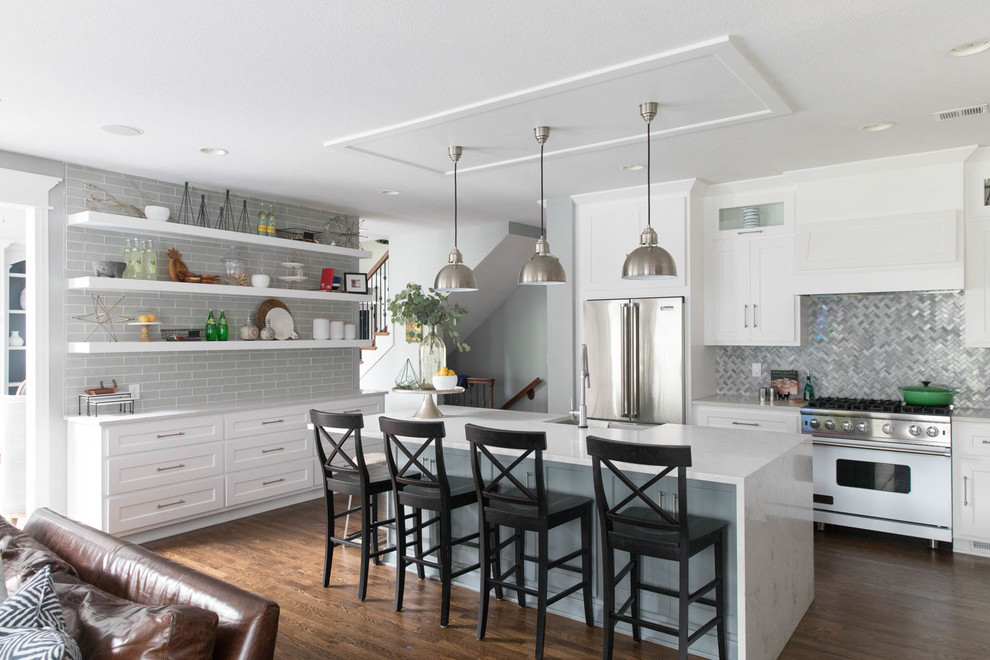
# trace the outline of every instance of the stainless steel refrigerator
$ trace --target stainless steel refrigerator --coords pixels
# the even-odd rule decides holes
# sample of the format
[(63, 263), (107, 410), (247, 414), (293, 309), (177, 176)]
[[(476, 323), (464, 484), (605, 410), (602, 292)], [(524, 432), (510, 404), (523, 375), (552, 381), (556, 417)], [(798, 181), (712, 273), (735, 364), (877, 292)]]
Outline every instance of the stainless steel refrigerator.
[(590, 380), (587, 395), (588, 418), (655, 424), (684, 422), (684, 342), (683, 297), (604, 300), (589, 300), (584, 302), (584, 342), (587, 346)]

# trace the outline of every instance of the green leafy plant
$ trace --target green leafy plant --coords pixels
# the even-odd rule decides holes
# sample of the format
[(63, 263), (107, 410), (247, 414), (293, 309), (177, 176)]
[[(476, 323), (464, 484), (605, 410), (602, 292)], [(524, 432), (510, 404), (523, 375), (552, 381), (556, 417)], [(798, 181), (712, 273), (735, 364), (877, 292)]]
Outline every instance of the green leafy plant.
[(403, 324), (412, 322), (418, 323), (424, 327), (435, 326), (440, 335), (449, 337), (461, 352), (470, 350), (469, 346), (461, 342), (455, 327), (462, 317), (468, 310), (462, 306), (448, 302), (448, 296), (430, 288), (425, 293), (419, 284), (408, 283), (404, 289), (388, 300), (388, 312), (393, 322)]

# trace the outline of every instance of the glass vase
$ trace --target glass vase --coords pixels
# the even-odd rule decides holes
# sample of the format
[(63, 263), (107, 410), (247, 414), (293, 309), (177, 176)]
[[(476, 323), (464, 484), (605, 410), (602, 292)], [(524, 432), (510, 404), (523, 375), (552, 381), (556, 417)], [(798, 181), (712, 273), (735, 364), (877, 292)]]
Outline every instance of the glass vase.
[(432, 379), (436, 372), (446, 365), (446, 348), (445, 344), (436, 331), (435, 326), (430, 326), (428, 333), (424, 335), (420, 344), (419, 359), (420, 363), (419, 380), (421, 389), (434, 389)]

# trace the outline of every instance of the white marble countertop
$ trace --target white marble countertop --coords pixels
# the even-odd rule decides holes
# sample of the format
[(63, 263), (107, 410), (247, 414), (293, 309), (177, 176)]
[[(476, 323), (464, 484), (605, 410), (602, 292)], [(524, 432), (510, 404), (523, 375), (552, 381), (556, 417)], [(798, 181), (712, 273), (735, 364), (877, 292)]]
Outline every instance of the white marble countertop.
[[(798, 434), (670, 424), (634, 430), (615, 428), (602, 428), (603, 422), (591, 420), (592, 428), (580, 429), (575, 425), (552, 423), (558, 416), (548, 414), (449, 406), (441, 406), (446, 434), (443, 446), (455, 449), (469, 449), (463, 426), (468, 423), (502, 429), (546, 432), (548, 448), (543, 460), (590, 467), (591, 459), (586, 450), (586, 437), (590, 435), (629, 442), (691, 446), (693, 467), (687, 471), (689, 478), (709, 481), (739, 484), (748, 476), (800, 445), (808, 443), (810, 452), (810, 437)], [(377, 417), (386, 416), (401, 419), (412, 419), (414, 408), (365, 417), (365, 435), (380, 435)], [(643, 467), (642, 471), (652, 473), (653, 469)], [(630, 471), (637, 468), (629, 465)]]
[(782, 400), (769, 403), (760, 403), (758, 396), (755, 394), (751, 396), (737, 395), (715, 395), (693, 400), (692, 403), (696, 405), (715, 405), (727, 407), (757, 408), (763, 410), (798, 411), (807, 404), (802, 400)]
[(123, 413), (102, 413), (98, 416), (76, 415), (66, 415), (65, 420), (75, 423), (97, 426), (110, 425), (140, 421), (169, 419), (206, 414), (220, 414), (245, 410), (251, 408), (263, 409), (276, 408), (287, 405), (313, 405), (365, 396), (384, 395), (384, 391), (370, 390), (349, 390), (351, 391), (333, 393), (318, 397), (301, 397), (297, 396), (281, 397), (270, 397), (260, 401), (255, 405), (245, 402), (228, 402), (212, 406), (192, 406), (180, 409), (129, 414)]

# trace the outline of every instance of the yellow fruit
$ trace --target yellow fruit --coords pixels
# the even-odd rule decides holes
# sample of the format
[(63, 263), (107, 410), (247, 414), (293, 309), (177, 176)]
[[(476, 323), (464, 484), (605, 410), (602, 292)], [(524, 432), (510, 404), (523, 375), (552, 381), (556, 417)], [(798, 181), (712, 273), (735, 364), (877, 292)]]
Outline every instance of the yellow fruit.
[(143, 323), (148, 322), (149, 322), (149, 317), (146, 315), (141, 315), (138, 317), (138, 321)]
[(148, 322), (156, 322), (157, 320), (157, 316), (154, 314), (149, 314), (148, 317)]
[(438, 371), (437, 371), (435, 375), (438, 376), (444, 376), (445, 374), (443, 369), (442, 369)]

